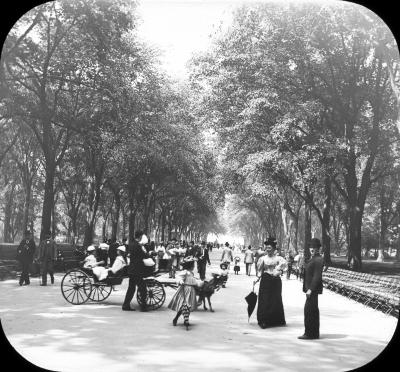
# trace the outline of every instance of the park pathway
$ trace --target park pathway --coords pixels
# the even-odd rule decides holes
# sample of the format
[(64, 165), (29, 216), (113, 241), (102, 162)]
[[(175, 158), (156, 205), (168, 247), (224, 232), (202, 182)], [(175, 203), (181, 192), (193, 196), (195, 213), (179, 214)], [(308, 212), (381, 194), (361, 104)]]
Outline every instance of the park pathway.
[[(190, 314), (191, 327), (187, 332), (181, 321), (176, 328), (172, 324), (173, 312), (166, 307), (173, 294), (173, 289), (166, 289), (167, 299), (162, 308), (152, 312), (121, 312), (121, 306), (127, 285), (127, 279), (103, 304), (89, 303), (78, 306), (68, 304), (61, 295), (60, 286), (62, 275), (57, 275), (55, 286), (39, 287), (38, 278), (33, 278), (31, 286), (19, 287), (16, 280), (0, 281), (1, 300), (0, 313), (2, 327), (10, 342), (19, 353), (31, 362), (46, 369), (70, 372), (89, 370), (113, 372), (126, 371), (154, 371), (167, 372), (216, 370), (220, 371), (330, 371), (334, 372), (350, 370), (361, 366), (378, 356), (391, 339), (397, 324), (397, 319), (325, 290), (320, 299), (321, 323), (321, 340), (300, 341), (296, 338), (303, 333), (303, 315), (304, 295), (301, 291), (301, 283), (295, 279), (287, 280), (283, 277), (283, 298), (287, 326), (263, 330), (258, 327), (255, 312), (248, 323), (244, 297), (250, 292), (255, 276), (249, 277), (245, 276), (242, 259), (242, 272), (237, 276), (231, 273), (226, 288), (219, 291), (211, 298), (215, 313), (199, 310)], [(212, 266), (208, 271), (217, 269), (220, 252), (214, 250), (211, 255)], [(137, 308), (136, 298), (132, 305)]]

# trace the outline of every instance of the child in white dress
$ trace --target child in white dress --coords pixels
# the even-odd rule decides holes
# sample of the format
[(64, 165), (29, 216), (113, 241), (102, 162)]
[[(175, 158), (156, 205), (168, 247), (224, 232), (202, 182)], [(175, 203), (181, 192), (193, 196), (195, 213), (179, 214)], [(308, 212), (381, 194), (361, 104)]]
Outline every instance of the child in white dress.
[(182, 306), (186, 304), (190, 308), (191, 312), (197, 308), (196, 294), (195, 287), (199, 287), (204, 283), (201, 281), (195, 279), (193, 272), (195, 259), (189, 256), (183, 260), (182, 265), (183, 270), (175, 274), (178, 276), (177, 281), (180, 285), (167, 307), (178, 312), (173, 320), (173, 325), (176, 326), (178, 318), (182, 315)]

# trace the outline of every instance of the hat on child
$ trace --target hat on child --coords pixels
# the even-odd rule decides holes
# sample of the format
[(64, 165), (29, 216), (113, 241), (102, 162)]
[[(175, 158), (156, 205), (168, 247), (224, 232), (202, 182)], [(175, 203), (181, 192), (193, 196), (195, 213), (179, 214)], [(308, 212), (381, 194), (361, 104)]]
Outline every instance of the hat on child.
[(116, 249), (121, 251), (123, 252), (126, 252), (126, 248), (125, 245), (121, 245)]
[(225, 263), (221, 263), (220, 266), (221, 269), (226, 269), (227, 268), (227, 264)]

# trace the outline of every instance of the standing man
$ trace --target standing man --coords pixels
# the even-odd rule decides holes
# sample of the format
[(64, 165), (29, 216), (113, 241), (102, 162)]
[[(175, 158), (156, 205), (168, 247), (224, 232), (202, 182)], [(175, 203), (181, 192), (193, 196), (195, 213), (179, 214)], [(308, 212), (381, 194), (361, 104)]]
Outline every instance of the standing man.
[(195, 245), (193, 240), (189, 242), (188, 248), (187, 248), (185, 253), (185, 257), (191, 256), (194, 257), (196, 253)]
[[(117, 250), (119, 246), (119, 244), (116, 239), (116, 237), (113, 237), (111, 241), (111, 244), (109, 244), (108, 253), (109, 263), (110, 267), (112, 266), (117, 256)], [(129, 250), (128, 251), (129, 253)]]
[(55, 241), (52, 238), (50, 233), (47, 233), (44, 240), (40, 242), (39, 249), (39, 258), (41, 269), (42, 281), (41, 286), (47, 286), (47, 273), (49, 273), (51, 280), (51, 284), (54, 284), (54, 262), (57, 256), (57, 250)]
[[(149, 256), (145, 248), (139, 244), (139, 242), (144, 234), (143, 231), (136, 231), (134, 235), (134, 241), (129, 244), (130, 261), (128, 266), (129, 284), (122, 307), (122, 310), (127, 311), (133, 311), (137, 310), (130, 307), (130, 303), (132, 300), (135, 293), (136, 287), (138, 287), (138, 291), (145, 296), (146, 294), (146, 287), (143, 279), (145, 275), (145, 267), (143, 259), (148, 258)], [(141, 311), (146, 311), (145, 307), (141, 307)]]
[(306, 300), (304, 308), (304, 317), (305, 331), (303, 335), (298, 337), (300, 339), (319, 339), (319, 329), (320, 325), (319, 318), (318, 295), (322, 293), (323, 286), (322, 281), (323, 259), (320, 254), (321, 243), (319, 239), (313, 238), (310, 242), (309, 249), (310, 247), (311, 258), (305, 265), (305, 275), (303, 283), (303, 290), (306, 294)]
[(296, 278), (302, 280), (303, 280), (304, 276), (304, 270), (305, 262), (304, 253), (302, 249), (300, 249), (298, 255), (294, 258), (295, 262), (297, 262), (296, 267)]
[(99, 244), (99, 259), (100, 261), (104, 261), (104, 266), (106, 266), (108, 262), (108, 254), (109, 246), (106, 241), (105, 239), (103, 242)]
[(198, 272), (200, 276), (200, 279), (203, 280), (205, 279), (206, 270), (206, 266), (207, 262), (210, 266), (211, 264), (210, 262), (208, 249), (206, 246), (206, 242), (202, 240), (201, 246), (197, 253), (196, 254), (197, 262), (197, 266)]
[(228, 272), (229, 272), (231, 262), (233, 261), (233, 257), (232, 250), (230, 247), (228, 242), (225, 243), (225, 248), (224, 248), (222, 253), (221, 260), (222, 263), (226, 263)]
[(29, 268), (33, 261), (33, 257), (36, 249), (36, 246), (34, 240), (31, 236), (30, 230), (26, 230), (24, 235), (24, 239), (20, 243), (17, 249), (17, 259), (21, 265), (22, 271), (19, 282), (19, 286), (25, 285), (30, 285), (29, 272)]
[(249, 277), (251, 274), (251, 268), (254, 261), (254, 254), (252, 250), (251, 251), (251, 246), (250, 244), (245, 252), (244, 260), (246, 267), (246, 273)]
[(285, 257), (287, 264), (287, 280), (289, 280), (293, 269), (294, 258), (290, 251), (288, 252), (287, 252)]

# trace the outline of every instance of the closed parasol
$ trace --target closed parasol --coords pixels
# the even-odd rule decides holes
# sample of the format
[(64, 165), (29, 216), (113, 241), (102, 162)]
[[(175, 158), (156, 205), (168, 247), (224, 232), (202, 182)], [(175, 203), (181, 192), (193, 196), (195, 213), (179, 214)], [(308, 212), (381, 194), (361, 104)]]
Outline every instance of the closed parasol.
[(247, 311), (248, 313), (248, 322), (252, 314), (256, 305), (257, 301), (257, 295), (254, 290), (255, 285), (260, 279), (260, 277), (257, 281), (253, 282), (253, 289), (245, 298), (246, 301), (248, 305)]

